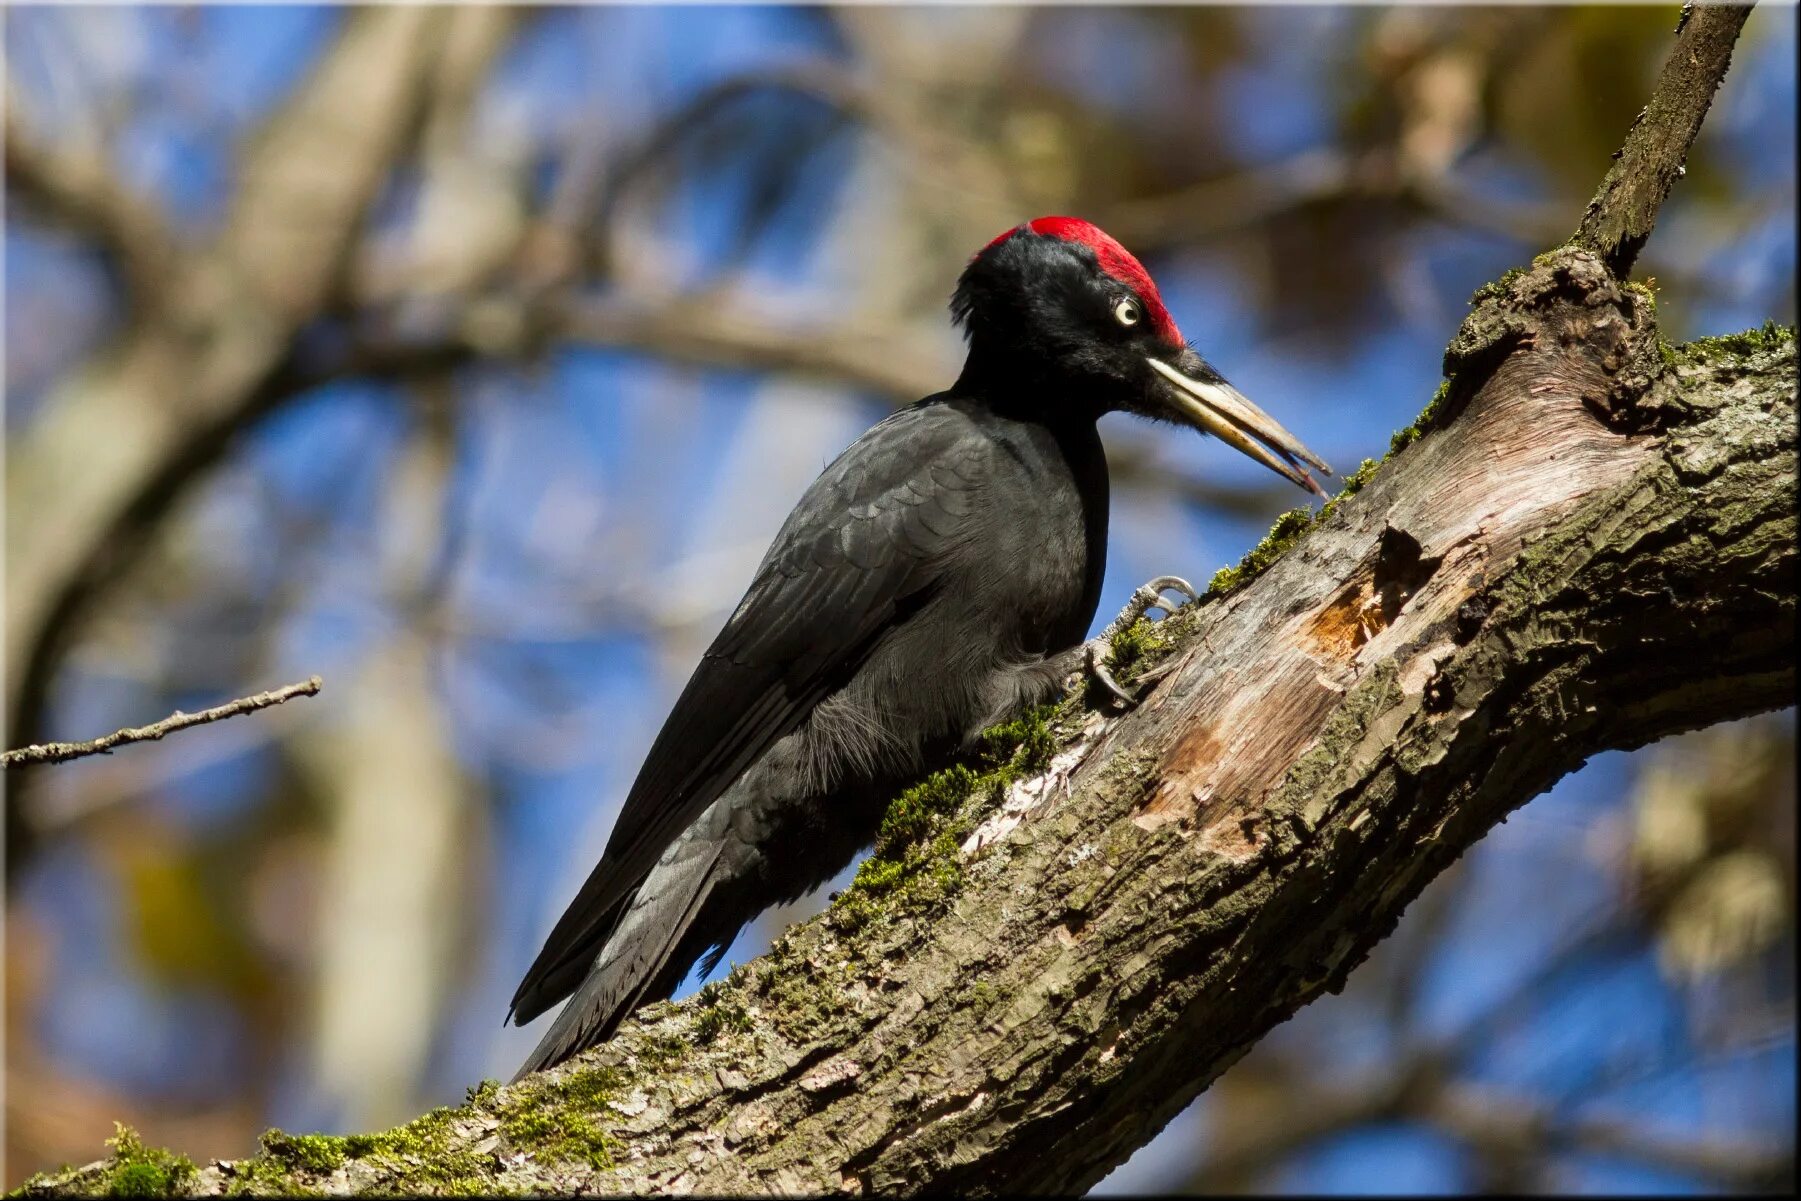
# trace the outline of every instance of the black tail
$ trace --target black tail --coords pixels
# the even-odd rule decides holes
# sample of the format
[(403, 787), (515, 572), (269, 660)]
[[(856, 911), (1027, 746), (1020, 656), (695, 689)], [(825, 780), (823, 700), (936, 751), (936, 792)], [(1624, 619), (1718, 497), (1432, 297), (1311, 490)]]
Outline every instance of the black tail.
[(521, 1068), (519, 1076), (553, 1065), (607, 1038), (637, 1008), (672, 995), (697, 959), (708, 972), (747, 920), (768, 907), (797, 899), (841, 870), (872, 837), (898, 782), (894, 778), (841, 780), (827, 797), (819, 796), (790, 760), (774, 760), (740, 779), (673, 842), (634, 891), (624, 892), (615, 863), (604, 858), (560, 921), (514, 997), (513, 1020), (522, 1024), (574, 993)]
[(608, 900), (619, 866), (603, 856), (552, 930), (516, 990), (509, 1007), (508, 1021), (523, 1026), (573, 993), (592, 966), (596, 955), (606, 944), (624, 912), (631, 906), (637, 889), (631, 888)]
[(692, 830), (655, 866), (638, 889), (585, 942), (599, 952), (593, 956), (565, 957), (555, 964), (534, 964), (514, 1000), (513, 1020), (522, 1025), (573, 990), (574, 994), (513, 1078), (554, 1065), (609, 1037), (623, 1020), (640, 1006), (668, 997), (681, 982), (694, 960), (719, 938), (709, 922), (698, 921), (716, 887), (741, 866), (724, 853), (730, 837), (696, 837)]

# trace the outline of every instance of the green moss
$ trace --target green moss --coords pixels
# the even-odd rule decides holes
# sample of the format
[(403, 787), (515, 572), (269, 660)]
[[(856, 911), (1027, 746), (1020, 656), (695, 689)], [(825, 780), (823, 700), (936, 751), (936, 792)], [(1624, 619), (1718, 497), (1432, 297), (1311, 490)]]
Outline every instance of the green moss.
[(1146, 618), (1140, 618), (1129, 625), (1115, 631), (1110, 640), (1109, 666), (1118, 682), (1129, 685), (1146, 664), (1155, 658), (1166, 642), (1161, 622), (1154, 622)]
[(187, 1157), (159, 1148), (147, 1147), (133, 1128), (115, 1122), (115, 1136), (106, 1141), (113, 1151), (105, 1169), (105, 1194), (118, 1197), (165, 1197), (175, 1195), (195, 1172), (195, 1166)]
[(28, 1197), (61, 1189), (65, 1191), (70, 1187), (70, 1182), (82, 1174), (82, 1169), (66, 1163), (55, 1169), (48, 1169), (34, 1173), (15, 1188), (4, 1194), (8, 1198)]
[(1413, 423), (1392, 435), (1388, 456), (1394, 455), (1422, 437), (1439, 419), (1446, 405), (1450, 390), (1450, 380), (1442, 381), (1431, 399)]
[(1043, 706), (1030, 711), (1015, 720), (992, 727), (981, 735), (984, 759), (990, 767), (1006, 766), (1017, 775), (1033, 775), (1047, 768), (1057, 748), (1057, 738), (1051, 724), (1058, 711), (1055, 706)]
[(1054, 722), (1065, 713), (1064, 705), (1044, 706), (983, 732), (974, 764), (958, 762), (901, 793), (890, 805), (878, 833), (873, 851), (829, 912), (829, 920), (840, 932), (853, 932), (900, 914), (919, 914), (939, 907), (962, 886), (961, 844), (984, 810), (998, 802), (1013, 782), (1045, 771), (1059, 743)]
[(1503, 299), (1511, 289), (1513, 284), (1526, 273), (1524, 268), (1512, 268), (1503, 273), (1498, 279), (1482, 286), (1473, 293), (1469, 304), (1473, 307), (1491, 299)]
[(909, 847), (920, 842), (944, 819), (954, 815), (971, 793), (977, 780), (977, 773), (964, 764), (956, 764), (930, 776), (920, 783), (906, 790), (891, 803), (879, 830), (871, 863), (879, 865), (882, 861), (894, 859)]
[[(525, 1152), (542, 1163), (581, 1163), (595, 1169), (610, 1168), (622, 1143), (606, 1126), (606, 1104), (630, 1088), (630, 1077), (614, 1067), (569, 1070), (556, 1078), (540, 1077), (505, 1091), (489, 1079), (469, 1090), (464, 1108), (438, 1108), (405, 1125), (377, 1133), (350, 1135), (290, 1134), (275, 1128), (262, 1135), (260, 1152), (225, 1167), (221, 1184), (230, 1195), (284, 1196), (317, 1193), (329, 1175), (361, 1160), (380, 1171), (379, 1191), (396, 1195), (492, 1195), (509, 1185), (499, 1173), (492, 1142), (480, 1152), (480, 1129), (492, 1130), (515, 1151)], [(145, 1148), (135, 1133), (122, 1125), (95, 1190), (118, 1196), (168, 1196), (176, 1194), (196, 1173), (191, 1161), (162, 1150)], [(641, 1040), (651, 1059), (671, 1059), (690, 1050), (667, 1036)]]
[(692, 1050), (692, 1044), (677, 1035), (665, 1032), (647, 1032), (633, 1039), (630, 1048), (632, 1061), (643, 1069), (654, 1074), (666, 1074), (684, 1061)]
[(1357, 493), (1369, 482), (1380, 465), (1380, 461), (1374, 459), (1364, 458), (1358, 468), (1345, 478), (1338, 494), (1328, 504), (1328, 508), (1337, 501)]
[[(235, 1163), (226, 1190), (235, 1195), (294, 1195), (302, 1193), (348, 1161), (367, 1160), (391, 1176), (385, 1188), (402, 1195), (426, 1192), (464, 1195), (490, 1193), (496, 1188), (491, 1161), (467, 1149), (455, 1147), (451, 1129), (453, 1120), (468, 1113), (446, 1107), (434, 1110), (409, 1124), (383, 1132), (345, 1136), (293, 1135), (274, 1129), (262, 1136), (263, 1150), (257, 1155)], [(486, 1081), (471, 1092), (471, 1101), (493, 1102), (498, 1086)]]
[(1243, 586), (1261, 575), (1314, 525), (1316, 517), (1309, 509), (1299, 508), (1282, 513), (1262, 541), (1243, 557), (1237, 567), (1223, 568), (1211, 579), (1204, 600), (1222, 596)]
[(1344, 478), (1340, 491), (1328, 500), (1319, 512), (1318, 519), (1315, 524), (1322, 523), (1335, 511), (1339, 504), (1360, 492), (1374, 476), (1376, 472), (1387, 457), (1381, 461), (1365, 458), (1356, 470)]
[(376, 1148), (370, 1157), (395, 1166), (404, 1165), (408, 1178), (401, 1191), (425, 1183), (445, 1192), (480, 1192), (491, 1175), (491, 1163), (464, 1146), (453, 1147), (451, 1124), (463, 1114), (457, 1109), (439, 1107), (406, 1125), (376, 1137)]
[(604, 1105), (624, 1093), (627, 1082), (625, 1076), (613, 1067), (577, 1068), (554, 1080), (547, 1080), (525, 1090), (499, 1113), (499, 1133), (509, 1142), (529, 1151), (537, 1158), (559, 1162), (582, 1162), (598, 1170), (611, 1167), (623, 1143), (600, 1123)]
[(267, 1157), (289, 1167), (319, 1174), (328, 1174), (342, 1165), (346, 1154), (346, 1142), (344, 1138), (320, 1134), (291, 1135), (277, 1129), (270, 1129), (259, 1138)]
[(156, 1165), (144, 1163), (133, 1163), (120, 1166), (113, 1171), (108, 1187), (108, 1195), (119, 1197), (158, 1197), (172, 1195), (173, 1191), (166, 1172)]
[[(772, 965), (775, 970), (758, 973), (756, 992), (769, 1003), (764, 1008), (773, 1014), (776, 1031), (792, 1041), (802, 1042), (848, 1008), (846, 989), (854, 969), (849, 957), (821, 955), (824, 930), (816, 926), (794, 928), (780, 943), (786, 950)], [(848, 924), (834, 916), (832, 926), (840, 931)], [(873, 906), (866, 920), (873, 921), (879, 912)]]
[(1700, 338), (1674, 348), (1676, 358), (1688, 363), (1701, 364), (1723, 357), (1741, 358), (1755, 354), (1780, 351), (1795, 341), (1796, 333), (1794, 326), (1783, 326), (1768, 320), (1762, 327), (1731, 334)]
[(705, 1044), (713, 1041), (723, 1032), (748, 1032), (753, 1026), (741, 990), (734, 982), (714, 981), (702, 988), (697, 997), (700, 1007), (695, 1019), (693, 1029), (696, 1041)]

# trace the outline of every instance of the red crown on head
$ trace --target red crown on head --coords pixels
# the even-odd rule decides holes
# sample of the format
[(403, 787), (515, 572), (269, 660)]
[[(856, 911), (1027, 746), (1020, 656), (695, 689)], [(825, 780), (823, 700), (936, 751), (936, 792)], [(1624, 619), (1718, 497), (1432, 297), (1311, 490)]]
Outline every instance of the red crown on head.
[(1167, 340), (1175, 344), (1183, 341), (1178, 328), (1162, 301), (1157, 287), (1142, 264), (1118, 241), (1094, 224), (1081, 218), (1065, 216), (1044, 216), (1003, 232), (991, 241), (983, 250), (991, 249), (1024, 228), (1038, 234), (1086, 246), (1093, 251), (1102, 270), (1134, 291), (1144, 306), (1150, 326)]

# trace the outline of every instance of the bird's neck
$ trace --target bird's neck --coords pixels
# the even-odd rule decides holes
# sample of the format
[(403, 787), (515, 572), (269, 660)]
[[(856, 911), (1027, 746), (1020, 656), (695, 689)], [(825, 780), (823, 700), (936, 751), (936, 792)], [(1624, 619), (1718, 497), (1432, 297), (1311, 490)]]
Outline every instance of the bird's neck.
[(1089, 393), (1071, 385), (1068, 375), (1046, 356), (986, 346), (980, 338), (972, 341), (969, 355), (952, 391), (957, 395), (980, 399), (997, 413), (1054, 426), (1092, 426), (1109, 408), (1100, 400), (1098, 391)]

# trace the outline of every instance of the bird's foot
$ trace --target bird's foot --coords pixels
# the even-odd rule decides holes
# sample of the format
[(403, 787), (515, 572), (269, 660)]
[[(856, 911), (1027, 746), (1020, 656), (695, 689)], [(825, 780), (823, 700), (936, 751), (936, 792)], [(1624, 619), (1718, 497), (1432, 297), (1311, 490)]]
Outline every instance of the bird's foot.
[[(1168, 575), (1156, 577), (1136, 590), (1115, 620), (1108, 625), (1097, 638), (1086, 644), (1085, 657), (1088, 673), (1102, 689), (1130, 708), (1138, 704), (1138, 695), (1127, 691), (1114, 677), (1110, 669), (1114, 636), (1156, 609), (1170, 616), (1181, 606), (1165, 599), (1165, 592), (1180, 593), (1191, 602), (1199, 599), (1197, 593), (1187, 581), (1179, 577)], [(1172, 664), (1167, 663), (1141, 674), (1137, 682), (1140, 688), (1159, 680), (1171, 670)]]
[(1162, 595), (1166, 592), (1178, 592), (1191, 602), (1200, 599), (1195, 590), (1185, 579), (1170, 574), (1154, 578), (1138, 588), (1132, 595), (1117, 617), (1103, 631), (1101, 637), (1104, 639), (1133, 624), (1155, 609), (1172, 615), (1181, 604), (1173, 605)]

